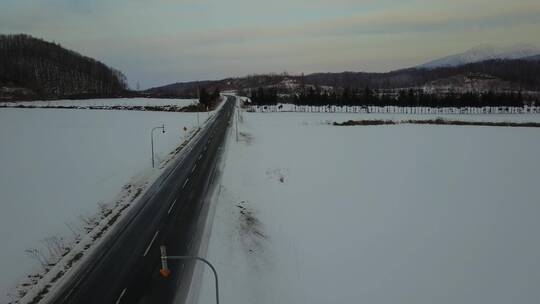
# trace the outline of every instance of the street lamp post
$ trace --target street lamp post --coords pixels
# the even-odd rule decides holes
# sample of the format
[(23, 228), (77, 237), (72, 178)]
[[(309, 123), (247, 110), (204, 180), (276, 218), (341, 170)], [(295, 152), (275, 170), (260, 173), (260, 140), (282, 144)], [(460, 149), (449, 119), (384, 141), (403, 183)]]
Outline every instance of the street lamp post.
[(154, 141), (153, 139), (154, 131), (158, 129), (162, 129), (162, 133), (165, 133), (165, 129), (164, 124), (162, 126), (158, 127), (154, 127), (151, 131), (151, 145), (152, 163), (152, 168), (155, 168), (154, 153)]
[(193, 260), (200, 261), (204, 263), (210, 267), (213, 273), (215, 281), (215, 288), (216, 304), (219, 304), (219, 286), (218, 275), (216, 270), (214, 266), (207, 260), (203, 258), (196, 256), (167, 256), (166, 250), (166, 246), (160, 246), (161, 256), (161, 260), (162, 266), (160, 272), (164, 277), (170, 276), (170, 271), (168, 267), (167, 261), (168, 259), (179, 260)]

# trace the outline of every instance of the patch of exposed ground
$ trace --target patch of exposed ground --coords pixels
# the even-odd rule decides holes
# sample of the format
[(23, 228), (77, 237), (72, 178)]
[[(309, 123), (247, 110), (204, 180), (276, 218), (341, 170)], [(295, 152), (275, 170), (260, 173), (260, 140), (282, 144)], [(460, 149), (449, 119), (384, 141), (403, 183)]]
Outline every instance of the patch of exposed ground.
[(264, 251), (264, 246), (268, 238), (264, 231), (264, 228), (253, 209), (251, 209), (246, 201), (242, 201), (235, 205), (238, 209), (239, 219), (239, 232), (242, 244), (247, 252), (251, 254)]
[(251, 145), (252, 144), (254, 139), (252, 135), (250, 133), (244, 132), (239, 132), (239, 141), (246, 143), (247, 145)]
[(276, 168), (274, 169), (267, 169), (265, 173), (266, 173), (266, 175), (269, 180), (273, 180), (277, 181), (282, 184), (285, 184), (288, 172), (288, 170), (286, 169)]

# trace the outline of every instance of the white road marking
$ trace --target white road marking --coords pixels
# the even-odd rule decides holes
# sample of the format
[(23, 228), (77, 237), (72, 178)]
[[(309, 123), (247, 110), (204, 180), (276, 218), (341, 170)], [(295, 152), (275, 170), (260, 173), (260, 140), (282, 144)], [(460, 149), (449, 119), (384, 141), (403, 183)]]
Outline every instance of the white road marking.
[(177, 201), (177, 199), (175, 199), (173, 203), (171, 205), (168, 211), (168, 213), (169, 215), (172, 210)]
[(199, 161), (202, 157), (202, 154), (200, 154), (198, 158)]
[(68, 294), (68, 295), (65, 296), (64, 299), (69, 298), (69, 297), (75, 290), (75, 288), (72, 288)]
[(194, 172), (197, 166), (196, 162), (191, 171), (192, 174)]
[(184, 183), (182, 188), (186, 188), (185, 187), (189, 180), (189, 179), (188, 177)]
[(157, 236), (159, 232), (159, 229), (154, 235), (150, 243), (146, 249), (143, 255), (144, 256), (146, 256), (151, 248), (151, 247)]
[(115, 302), (116, 304), (120, 303), (122, 298), (125, 294), (127, 290), (127, 288), (124, 288), (121, 293), (116, 302)]

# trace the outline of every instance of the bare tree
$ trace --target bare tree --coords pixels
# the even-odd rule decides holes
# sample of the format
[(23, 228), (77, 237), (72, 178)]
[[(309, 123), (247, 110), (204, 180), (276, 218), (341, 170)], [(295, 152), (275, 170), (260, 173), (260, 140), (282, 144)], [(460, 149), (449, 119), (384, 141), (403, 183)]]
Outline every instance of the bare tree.
[(44, 270), (47, 270), (48, 262), (47, 258), (45, 256), (41, 251), (41, 250), (34, 248), (29, 248), (31, 249), (26, 249), (25, 252), (28, 256), (37, 261), (38, 261)]
[(80, 236), (80, 230), (79, 230), (71, 224), (67, 222), (64, 222), (65, 226), (71, 231), (75, 240), (77, 240)]

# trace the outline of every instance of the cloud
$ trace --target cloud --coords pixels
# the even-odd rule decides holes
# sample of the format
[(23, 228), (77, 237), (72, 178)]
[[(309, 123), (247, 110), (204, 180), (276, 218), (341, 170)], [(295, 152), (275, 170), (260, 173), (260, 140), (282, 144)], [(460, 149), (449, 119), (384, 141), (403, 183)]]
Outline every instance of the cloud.
[[(299, 71), (315, 70), (358, 69), (383, 70), (410, 65), (416, 62), (472, 47), (481, 42), (493, 43), (502, 40), (509, 44), (517, 42), (540, 43), (540, 2), (524, 0), (510, 2), (501, 0), (278, 0), (269, 1), (255, 0), (117, 0), (113, 1), (53, 0), (2, 0), (0, 7), (0, 27), (3, 32), (24, 32), (55, 41), (84, 54), (95, 57), (125, 71), (130, 79), (142, 79), (143, 85), (150, 85), (205, 76), (209, 78), (252, 71), (263, 73), (265, 69)], [(399, 46), (400, 53), (393, 51)]]
[(200, 43), (201, 45), (231, 43), (269, 39), (281, 39), (293, 37), (336, 35), (373, 34), (437, 31), (441, 32), (470, 27), (493, 27), (535, 23), (540, 25), (540, 3), (527, 3), (523, 4), (517, 4), (511, 7), (487, 7), (483, 11), (461, 12), (437, 9), (423, 10), (414, 9), (404, 10), (385, 10), (367, 14), (360, 14), (339, 18), (330, 18), (290, 25), (273, 24), (265, 26), (226, 28), (220, 27), (214, 30), (179, 32), (169, 36), (164, 35), (161, 39), (185, 39), (190, 42)]

